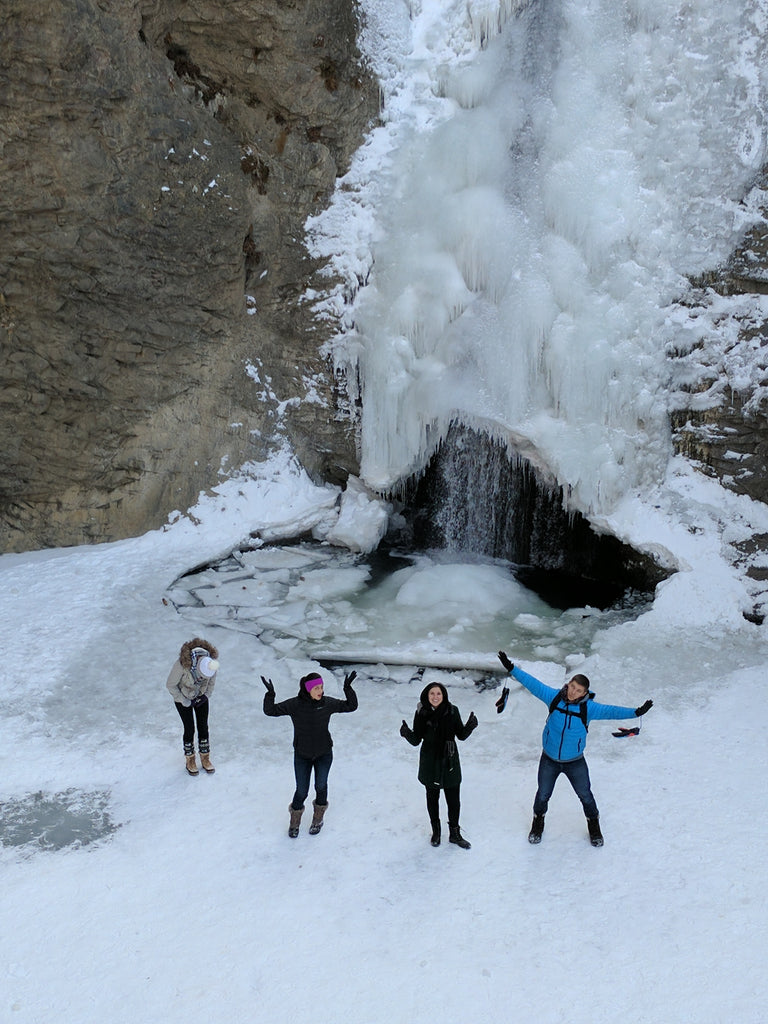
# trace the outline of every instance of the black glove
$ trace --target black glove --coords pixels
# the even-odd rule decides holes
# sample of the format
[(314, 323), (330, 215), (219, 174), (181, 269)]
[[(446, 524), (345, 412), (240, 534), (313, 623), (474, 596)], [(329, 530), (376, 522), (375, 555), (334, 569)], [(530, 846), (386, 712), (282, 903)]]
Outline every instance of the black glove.
[(273, 683), (272, 683), (271, 679), (268, 679), (261, 675), (261, 679), (264, 686), (268, 693), (273, 694), (275, 692)]
[(645, 701), (642, 705), (635, 709), (635, 715), (639, 717), (645, 714), (650, 710), (653, 705), (653, 701), (649, 699)]
[(640, 726), (635, 727), (619, 727), (618, 730), (612, 733), (613, 736), (619, 738), (626, 738), (639, 735), (640, 730)]
[(504, 651), (499, 651), (498, 654), (499, 659), (507, 672), (511, 672), (515, 666), (513, 664)]
[(357, 675), (356, 671), (354, 669), (352, 672), (345, 676), (344, 683), (343, 685), (345, 690), (352, 684)]
[(498, 714), (502, 713), (506, 706), (510, 692), (509, 687), (505, 686), (503, 689), (500, 697), (495, 704)]
[(477, 727), (479, 723), (474, 711), (472, 711), (469, 716), (466, 724), (467, 728), (473, 731)]
[(408, 739), (409, 734), (410, 730), (405, 720), (402, 720), (402, 723), (399, 732), (402, 737)]

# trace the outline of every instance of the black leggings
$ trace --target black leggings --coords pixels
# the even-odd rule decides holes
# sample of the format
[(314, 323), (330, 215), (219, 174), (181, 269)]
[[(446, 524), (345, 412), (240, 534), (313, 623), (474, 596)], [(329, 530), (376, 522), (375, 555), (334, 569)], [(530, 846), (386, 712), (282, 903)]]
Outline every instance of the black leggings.
[(197, 723), (198, 736), (200, 741), (207, 741), (209, 737), (208, 723), (209, 709), (209, 703), (207, 697), (197, 705), (187, 707), (179, 703), (175, 703), (176, 708), (183, 723), (183, 741), (185, 748), (193, 746), (195, 733), (195, 718)]
[[(448, 810), (448, 821), (449, 827), (458, 827), (460, 811), (460, 786), (443, 789)], [(439, 823), (439, 798), (441, 789), (436, 787), (425, 787), (427, 807), (430, 820), (433, 824)]]

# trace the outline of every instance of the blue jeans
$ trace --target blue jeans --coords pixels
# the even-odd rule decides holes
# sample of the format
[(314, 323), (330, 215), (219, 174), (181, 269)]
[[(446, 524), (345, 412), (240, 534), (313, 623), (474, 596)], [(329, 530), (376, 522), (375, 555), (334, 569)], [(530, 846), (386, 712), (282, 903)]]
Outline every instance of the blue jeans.
[(296, 789), (292, 801), (292, 807), (297, 810), (302, 809), (309, 791), (311, 775), (314, 767), (314, 776), (316, 796), (316, 802), (320, 805), (326, 805), (328, 801), (327, 796), (327, 781), (334, 754), (330, 751), (314, 759), (303, 757), (294, 751), (294, 767), (296, 783)]
[(563, 773), (568, 779), (574, 791), (581, 802), (587, 818), (595, 818), (600, 815), (591, 790), (588, 766), (583, 756), (572, 761), (559, 762), (542, 753), (538, 770), (538, 789), (534, 800), (533, 811), (535, 815), (545, 815), (558, 776)]

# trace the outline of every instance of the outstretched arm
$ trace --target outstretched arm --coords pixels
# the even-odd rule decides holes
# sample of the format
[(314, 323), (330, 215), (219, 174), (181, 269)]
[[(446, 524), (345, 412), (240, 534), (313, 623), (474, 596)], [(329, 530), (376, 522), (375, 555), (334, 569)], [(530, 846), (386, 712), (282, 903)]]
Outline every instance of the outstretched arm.
[(560, 692), (560, 688), (550, 687), (534, 677), (523, 671), (520, 667), (515, 665), (511, 671), (511, 677), (518, 682), (533, 695), (548, 705), (552, 702), (556, 695)]
[(630, 707), (601, 704), (593, 702), (588, 702), (588, 720), (618, 720), (630, 718), (639, 717), (647, 713), (653, 705), (653, 700), (647, 700), (644, 704), (634, 709)]

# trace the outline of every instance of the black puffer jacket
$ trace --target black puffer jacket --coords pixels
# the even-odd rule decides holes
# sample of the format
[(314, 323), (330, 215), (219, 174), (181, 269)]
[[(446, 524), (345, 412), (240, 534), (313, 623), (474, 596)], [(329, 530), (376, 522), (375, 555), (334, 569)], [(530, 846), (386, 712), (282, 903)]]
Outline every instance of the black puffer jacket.
[(327, 753), (332, 749), (333, 741), (329, 731), (329, 721), (332, 714), (354, 712), (358, 706), (358, 700), (350, 682), (344, 685), (345, 700), (341, 700), (324, 695), (319, 701), (313, 700), (301, 683), (297, 696), (275, 704), (275, 693), (270, 690), (265, 694), (263, 708), (265, 714), (272, 717), (289, 716), (292, 720), (294, 731), (293, 747), (297, 754), (305, 758), (314, 759)]

